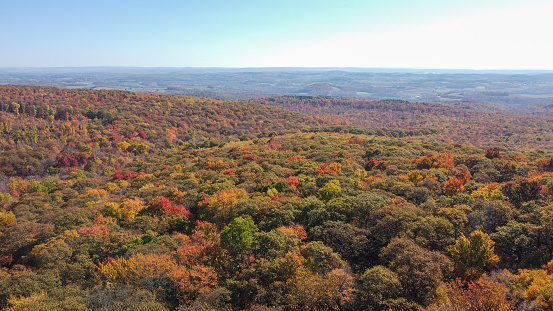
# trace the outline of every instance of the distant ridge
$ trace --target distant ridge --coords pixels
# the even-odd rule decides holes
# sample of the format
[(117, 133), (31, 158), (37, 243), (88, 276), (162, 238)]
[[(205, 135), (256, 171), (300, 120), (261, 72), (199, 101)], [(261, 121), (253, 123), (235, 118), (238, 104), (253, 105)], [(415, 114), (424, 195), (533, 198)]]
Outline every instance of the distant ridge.
[(112, 89), (141, 92), (149, 92), (212, 97), (230, 100), (240, 100), (270, 96), (295, 95), (317, 95), (343, 97), (362, 99), (395, 99), (416, 102), (429, 102), (447, 104), (454, 102), (487, 102), (497, 106), (493, 109), (505, 111), (527, 111), (528, 106), (553, 103), (553, 71), (517, 70), (512, 71), (496, 70), (428, 69), (374, 68), (183, 68), (158, 67), (59, 67), (57, 68), (0, 68), (0, 84), (37, 85), (67, 88), (100, 89)]

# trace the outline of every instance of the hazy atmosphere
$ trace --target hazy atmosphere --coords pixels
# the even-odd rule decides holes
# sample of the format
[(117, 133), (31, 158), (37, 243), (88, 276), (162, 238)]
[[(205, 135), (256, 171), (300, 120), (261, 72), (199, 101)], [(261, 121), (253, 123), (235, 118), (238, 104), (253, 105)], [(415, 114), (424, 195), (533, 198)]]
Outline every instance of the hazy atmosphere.
[(348, 1), (213, 1), (27, 1), (3, 0), (0, 12), (0, 39), (3, 47), (0, 51), (0, 67), (71, 67), (94, 66), (179, 67), (369, 67), (491, 69), (553, 69), (553, 45), (544, 36), (547, 29), (553, 29), (553, 5), (550, 1), (534, 0), (439, 1), (435, 0), (408, 1), (404, 0)]

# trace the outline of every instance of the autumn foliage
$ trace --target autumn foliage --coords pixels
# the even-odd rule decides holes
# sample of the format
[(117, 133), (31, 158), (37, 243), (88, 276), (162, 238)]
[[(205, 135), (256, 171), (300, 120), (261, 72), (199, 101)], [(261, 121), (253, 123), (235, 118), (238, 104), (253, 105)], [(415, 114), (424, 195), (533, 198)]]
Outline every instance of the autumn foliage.
[[(463, 128), (445, 127), (441, 107), (397, 101), (358, 101), (334, 98), (282, 98), (278, 105), (293, 107), (299, 103), (327, 112), (382, 111), (379, 127), (358, 127), (356, 121), (334, 116), (310, 116), (249, 102), (233, 102), (216, 99), (104, 90), (78, 90), (2, 85), (0, 93), (0, 309), (15, 310), (356, 310), (545, 310), (552, 309), (553, 268), (553, 222), (551, 152), (545, 140), (531, 143), (513, 125), (524, 127), (515, 116), (507, 120), (508, 135), (498, 138), (504, 128), (479, 127), (478, 115), (470, 113), (473, 144), (458, 140)], [(441, 122), (437, 128), (418, 127), (425, 118)], [(369, 121), (377, 117), (357, 115)]]

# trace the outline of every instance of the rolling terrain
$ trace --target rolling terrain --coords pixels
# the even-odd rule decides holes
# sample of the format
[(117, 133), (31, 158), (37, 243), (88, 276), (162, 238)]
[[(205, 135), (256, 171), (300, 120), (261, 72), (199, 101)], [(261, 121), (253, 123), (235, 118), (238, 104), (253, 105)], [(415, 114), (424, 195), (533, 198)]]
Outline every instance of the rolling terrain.
[(492, 145), (505, 148), (530, 147), (552, 149), (551, 137), (553, 132), (553, 121), (550, 107), (541, 107), (538, 113), (533, 114), (492, 111), (487, 111), (470, 107), (455, 107), (431, 103), (416, 103), (394, 100), (361, 100), (330, 97), (286, 96), (254, 99), (253, 101), (285, 109), (315, 116), (338, 117), (346, 120), (352, 125), (360, 127), (373, 129), (382, 127), (395, 128), (395, 136), (421, 136), (415, 134), (420, 131), (425, 132), (424, 137), (427, 141), (434, 140), (440, 143), (455, 143), (482, 146)]
[(45, 85), (66, 88), (105, 89), (163, 93), (211, 97), (233, 100), (240, 100), (271, 96), (321, 96), (344, 97), (362, 99), (395, 99), (413, 102), (428, 102), (459, 106), (468, 106), (482, 110), (525, 112), (530, 111), (534, 105), (549, 104), (553, 102), (553, 73), (549, 71), (491, 71), (402, 69), (338, 68), (150, 68), (100, 67), (98, 68), (0, 68), (0, 84)]
[(534, 116), (392, 100), (362, 100), (310, 97), (274, 97), (241, 102), (210, 98), (121, 91), (2, 85), (0, 89), (0, 308), (7, 310), (436, 310), (484, 309), (491, 305), (494, 310), (547, 310), (552, 308), (553, 260), (553, 155), (548, 141), (551, 132), (546, 105), (542, 115)]

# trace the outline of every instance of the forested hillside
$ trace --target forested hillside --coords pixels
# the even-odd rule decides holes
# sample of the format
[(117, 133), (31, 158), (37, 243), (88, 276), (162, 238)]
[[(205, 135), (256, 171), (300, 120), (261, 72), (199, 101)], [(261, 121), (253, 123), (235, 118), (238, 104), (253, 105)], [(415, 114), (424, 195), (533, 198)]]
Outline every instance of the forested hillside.
[[(382, 119), (368, 115), (355, 119), (346, 110), (369, 103), (347, 102), (347, 109), (326, 99), (290, 99), (277, 105), (317, 104), (339, 117), (311, 116), (264, 105), (203, 98), (110, 91), (69, 90), (41, 87), (0, 86), (0, 309), (15, 310), (429, 310), (553, 310), (553, 201), (553, 154), (548, 153), (549, 124), (545, 117), (504, 119), (508, 127), (502, 129), (494, 115), (472, 114), (459, 109), (444, 111), (430, 105), (401, 102), (377, 102)], [(436, 127), (436, 120), (442, 112), (449, 119), (449, 111), (459, 120), (448, 126), (456, 134), (469, 116), (481, 121), (467, 124), (475, 135), (497, 130), (471, 145), (442, 133), (447, 126)], [(494, 133), (505, 133), (512, 129), (520, 143), (493, 138)]]
[(460, 143), (478, 146), (486, 146), (491, 144), (507, 148), (518, 148), (531, 147), (553, 149), (553, 144), (550, 137), (553, 132), (553, 124), (551, 120), (551, 106), (527, 108), (533, 113), (510, 113), (489, 111), (485, 104), (478, 103), (460, 102), (447, 105), (428, 103), (418, 103), (395, 100), (363, 100), (332, 97), (288, 96), (255, 99), (254, 101), (265, 104), (317, 116), (338, 116), (346, 119), (353, 125), (371, 128), (383, 126), (402, 129), (403, 134), (399, 132), (401, 136), (409, 136), (411, 131), (421, 129), (432, 129), (432, 132), (425, 135), (428, 140), (433, 139), (441, 143)]

